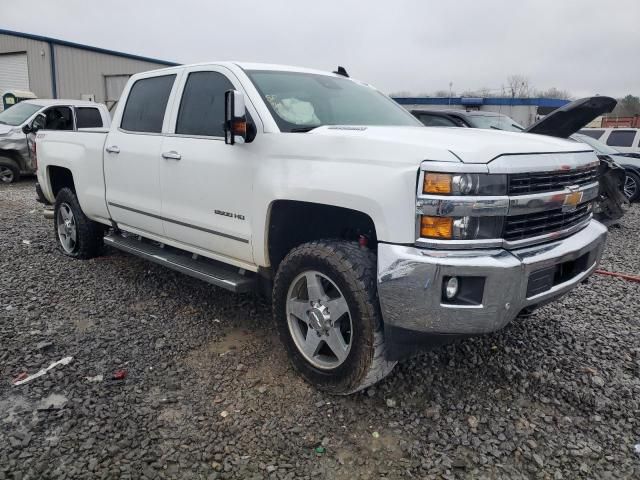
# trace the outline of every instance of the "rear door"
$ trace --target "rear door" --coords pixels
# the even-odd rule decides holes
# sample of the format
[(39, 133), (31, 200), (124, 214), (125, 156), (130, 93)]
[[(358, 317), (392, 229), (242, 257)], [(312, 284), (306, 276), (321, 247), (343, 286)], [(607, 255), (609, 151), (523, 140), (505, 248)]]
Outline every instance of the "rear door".
[[(238, 81), (232, 73), (224, 67), (208, 66), (186, 68), (176, 98), (169, 132), (164, 139), (160, 167), (164, 228), (168, 238), (206, 250), (214, 258), (222, 257), (252, 262), (250, 204), (252, 196), (253, 171), (252, 162), (255, 156), (255, 143), (248, 144), (226, 145), (224, 139), (224, 95), (227, 90), (233, 89), (242, 90)], [(256, 119), (255, 112), (247, 99), (247, 110)]]
[(128, 89), (125, 106), (119, 109), (105, 143), (104, 166), (107, 204), (112, 217), (123, 229), (151, 237), (164, 235), (162, 216), (159, 169), (161, 160), (162, 134), (168, 117), (167, 112), (170, 106), (169, 100), (177, 82), (179, 73), (173, 72), (162, 75), (155, 74), (137, 79)]

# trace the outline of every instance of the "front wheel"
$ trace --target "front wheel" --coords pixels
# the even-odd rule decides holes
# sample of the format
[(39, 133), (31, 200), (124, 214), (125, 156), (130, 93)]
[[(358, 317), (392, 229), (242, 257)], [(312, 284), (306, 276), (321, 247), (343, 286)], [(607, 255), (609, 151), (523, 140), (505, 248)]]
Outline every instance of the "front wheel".
[(273, 299), (274, 305), (274, 317), (280, 338), (294, 366), (306, 380), (320, 389), (337, 394), (349, 394), (362, 389), (384, 378), (392, 369), (396, 362), (386, 361), (383, 328), (376, 288), (376, 258), (373, 252), (354, 243), (341, 241), (316, 241), (299, 246), (290, 252), (280, 265), (275, 280)]
[(4, 157), (0, 157), (0, 183), (4, 183), (7, 184), (17, 182), (20, 178), (20, 170), (16, 162), (9, 158)]
[(60, 250), (67, 256), (83, 259), (93, 258), (99, 254), (103, 245), (104, 228), (99, 224), (89, 219), (82, 210), (74, 192), (68, 188), (63, 188), (56, 196), (54, 211), (54, 221), (55, 233)]
[(634, 172), (630, 171), (625, 172), (624, 192), (625, 196), (629, 199), (630, 202), (636, 201), (640, 196), (640, 176)]

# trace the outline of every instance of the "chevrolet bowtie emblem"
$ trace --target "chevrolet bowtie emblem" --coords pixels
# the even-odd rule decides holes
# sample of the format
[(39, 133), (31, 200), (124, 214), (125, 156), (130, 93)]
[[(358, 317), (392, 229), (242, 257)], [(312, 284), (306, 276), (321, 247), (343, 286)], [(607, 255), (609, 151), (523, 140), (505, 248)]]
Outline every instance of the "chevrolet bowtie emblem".
[[(562, 211), (565, 212), (575, 210), (582, 200), (583, 196), (583, 191), (573, 191), (570, 193), (566, 194), (563, 204)], [(569, 187), (568, 186), (569, 190), (573, 190), (580, 187)]]

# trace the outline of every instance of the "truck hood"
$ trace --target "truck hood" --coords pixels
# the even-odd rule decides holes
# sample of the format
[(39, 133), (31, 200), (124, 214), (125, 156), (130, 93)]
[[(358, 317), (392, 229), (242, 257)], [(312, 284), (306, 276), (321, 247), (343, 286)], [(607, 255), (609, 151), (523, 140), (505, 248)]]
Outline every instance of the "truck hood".
[(601, 115), (612, 112), (618, 102), (614, 98), (603, 96), (596, 96), (579, 99), (555, 110), (526, 129), (525, 132), (552, 136), (562, 138), (567, 138)]
[(426, 156), (421, 160), (445, 160), (452, 155), (464, 163), (488, 163), (500, 156), (507, 155), (591, 151), (590, 147), (554, 137), (513, 132), (463, 128), (423, 127), (389, 127), (369, 126), (365, 127), (349, 126), (323, 126), (299, 135), (316, 135), (340, 137), (352, 137), (387, 143), (396, 143), (399, 147), (404, 146), (423, 148), (425, 152), (442, 151), (440, 158), (430, 158)]

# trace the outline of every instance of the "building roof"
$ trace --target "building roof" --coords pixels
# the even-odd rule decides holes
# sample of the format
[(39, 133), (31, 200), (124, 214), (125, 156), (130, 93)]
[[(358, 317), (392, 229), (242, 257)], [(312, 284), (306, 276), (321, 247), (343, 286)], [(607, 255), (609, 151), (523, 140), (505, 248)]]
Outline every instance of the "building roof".
[(49, 37), (26, 33), (2, 29), (0, 29), (0, 34), (14, 36), (39, 41), (46, 42), (51, 44), (64, 46), (100, 53), (119, 57), (171, 66), (179, 65), (178, 63), (159, 59), (125, 53), (107, 49), (62, 40)]
[(394, 97), (395, 101), (402, 105), (491, 105), (514, 106), (537, 106), (558, 108), (570, 102), (569, 100), (537, 97), (533, 98), (490, 97), (481, 98), (453, 97)]

